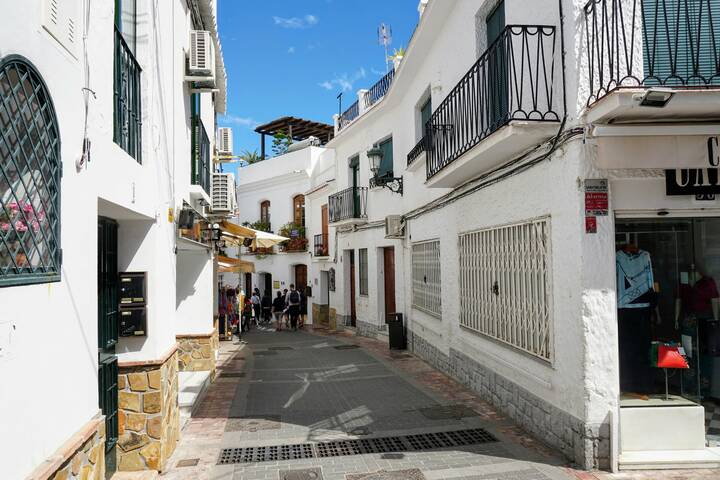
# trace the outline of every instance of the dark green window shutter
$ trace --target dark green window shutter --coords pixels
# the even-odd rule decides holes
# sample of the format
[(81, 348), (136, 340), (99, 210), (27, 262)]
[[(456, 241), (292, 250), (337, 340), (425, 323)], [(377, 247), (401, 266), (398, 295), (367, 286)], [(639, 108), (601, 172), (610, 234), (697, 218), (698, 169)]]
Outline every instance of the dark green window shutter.
[(643, 42), (644, 84), (649, 85), (687, 85), (720, 84), (719, 58), (720, 32), (720, 0), (642, 0), (643, 14)]
[(430, 118), (432, 113), (431, 98), (427, 98), (429, 99), (423, 104), (420, 111), (421, 115), (421, 137), (426, 136), (426, 125)]
[(487, 46), (490, 47), (500, 36), (505, 27), (505, 23), (504, 2), (501, 2), (486, 19), (487, 33)]
[(392, 138), (390, 138), (379, 144), (379, 147), (383, 153), (383, 155), (378, 172), (378, 176), (381, 177), (385, 176), (392, 177), (393, 175), (393, 147)]

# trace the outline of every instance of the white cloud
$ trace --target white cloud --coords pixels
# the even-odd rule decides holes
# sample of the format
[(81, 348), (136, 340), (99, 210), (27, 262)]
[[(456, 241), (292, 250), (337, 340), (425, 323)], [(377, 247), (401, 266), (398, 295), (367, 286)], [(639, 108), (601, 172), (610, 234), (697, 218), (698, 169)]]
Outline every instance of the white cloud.
[(227, 125), (234, 125), (243, 127), (254, 128), (260, 124), (256, 120), (250, 117), (242, 117), (231, 114), (227, 114), (220, 117), (218, 120), (219, 123)]
[(273, 16), (274, 23), (279, 26), (283, 28), (298, 29), (309, 28), (319, 23), (319, 19), (316, 15), (308, 14), (302, 17), (292, 17), (288, 18), (276, 16)]
[(290, 46), (287, 51), (288, 54), (294, 54), (296, 50), (294, 46)]
[(382, 70), (374, 69), (376, 68), (371, 68), (371, 72), (376, 75), (380, 75), (382, 76), (386, 75), (387, 72)]
[(338, 88), (342, 91), (351, 91), (355, 82), (366, 77), (367, 73), (365, 69), (362, 67), (352, 75), (345, 73), (339, 75), (335, 75), (332, 79), (321, 82), (317, 85), (327, 90), (331, 90)]

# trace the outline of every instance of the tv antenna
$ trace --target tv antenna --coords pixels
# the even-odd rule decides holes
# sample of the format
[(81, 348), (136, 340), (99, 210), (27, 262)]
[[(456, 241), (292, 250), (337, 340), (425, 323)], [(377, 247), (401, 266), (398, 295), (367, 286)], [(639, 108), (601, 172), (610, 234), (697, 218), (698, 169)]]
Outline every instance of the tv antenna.
[(386, 73), (390, 72), (389, 71), (389, 65), (388, 48), (392, 42), (392, 30), (391, 26), (382, 22), (378, 28), (378, 39), (380, 44), (384, 46), (385, 52)]

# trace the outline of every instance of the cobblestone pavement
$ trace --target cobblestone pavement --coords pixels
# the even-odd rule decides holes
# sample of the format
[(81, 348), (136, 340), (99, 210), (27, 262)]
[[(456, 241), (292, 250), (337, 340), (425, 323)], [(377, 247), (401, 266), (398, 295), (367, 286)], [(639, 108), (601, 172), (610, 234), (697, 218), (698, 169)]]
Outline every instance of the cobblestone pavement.
[[(295, 479), (390, 480), (413, 479), (440, 480), (551, 480), (699, 479), (720, 478), (719, 471), (635, 472), (631, 474), (611, 474), (573, 470), (553, 451), (531, 437), (464, 387), (410, 354), (389, 351), (385, 343), (344, 332), (331, 334), (318, 330), (312, 333), (256, 331), (247, 336), (248, 344), (243, 346), (222, 342), (218, 368), (219, 374), (199, 409), (183, 431), (180, 443), (161, 478), (212, 480)], [(461, 430), (482, 428), (497, 438), (498, 442), (431, 450), (395, 453), (383, 453), (217, 465), (221, 449), (301, 444)]]

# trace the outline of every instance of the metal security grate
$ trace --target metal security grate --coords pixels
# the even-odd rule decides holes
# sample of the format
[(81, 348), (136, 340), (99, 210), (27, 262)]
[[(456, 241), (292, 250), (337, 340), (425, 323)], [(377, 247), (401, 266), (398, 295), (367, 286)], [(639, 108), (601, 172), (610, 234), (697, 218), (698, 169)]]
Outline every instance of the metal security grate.
[(288, 346), (276, 346), (274, 347), (269, 347), (268, 350), (279, 351), (292, 350), (295, 348)]
[(438, 317), (441, 316), (441, 277), (440, 254), (440, 240), (417, 243), (412, 245), (412, 307)]
[(61, 172), (59, 126), (51, 98), (43, 80), (37, 71), (22, 57), (11, 55), (0, 60), (0, 286), (8, 286), (59, 281), (61, 261), (60, 238), (60, 190)]
[(551, 280), (549, 274), (550, 252), (550, 219), (546, 217), (521, 223), (482, 230), (460, 235), (460, 322), (461, 326), (488, 336), (545, 360), (552, 360), (551, 315)]
[(243, 378), (247, 375), (246, 374), (245, 372), (233, 372), (230, 371), (226, 372), (220, 372), (219, 376), (223, 378)]
[(309, 443), (288, 445), (222, 449), (218, 461), (218, 465), (289, 460), (312, 458), (329, 458), (356, 455), (430, 450), (496, 442), (496, 438), (484, 429), (479, 428), (456, 431), (364, 439), (331, 441), (314, 444)]

